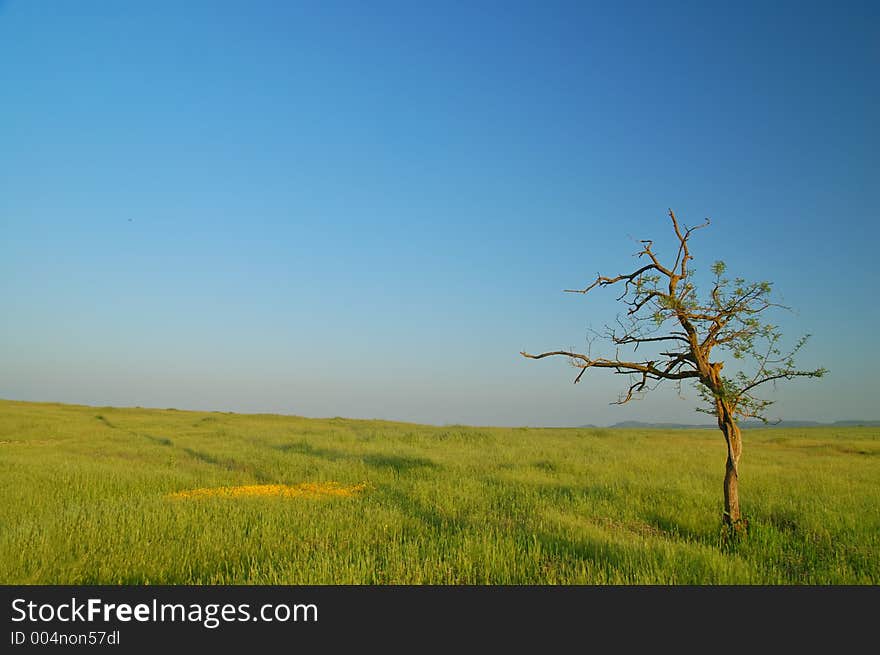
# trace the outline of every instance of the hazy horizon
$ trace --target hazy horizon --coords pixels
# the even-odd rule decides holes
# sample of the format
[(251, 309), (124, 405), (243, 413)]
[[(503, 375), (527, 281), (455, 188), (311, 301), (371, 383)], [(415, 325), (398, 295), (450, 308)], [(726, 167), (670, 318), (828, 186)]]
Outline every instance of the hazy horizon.
[[(625, 427), (630, 424), (651, 427), (674, 426), (716, 429), (715, 419), (711, 417), (684, 422), (674, 421), (656, 421), (625, 419), (604, 424), (585, 423), (568, 425), (512, 424), (468, 424), (449, 421), (420, 422), (400, 420), (369, 416), (312, 416), (280, 411), (276, 412), (271, 411), (239, 412), (223, 409), (177, 407), (105, 405), (88, 403), (66, 403), (50, 400), (33, 400), (0, 398), (0, 401), (18, 402), (92, 408), (96, 410), (139, 410), (229, 414), (245, 416), (275, 416), (311, 419), (318, 421), (339, 419), (357, 421), (377, 421), (438, 427), (511, 428), (557, 429), (562, 428), (595, 428), (599, 429), (621, 427)], [(790, 417), (778, 422), (767, 421), (767, 427), (790, 427), (794, 424), (807, 423), (815, 423), (819, 426), (829, 426), (838, 423), (863, 423), (867, 425), (880, 424), (880, 419), (862, 418), (853, 418), (836, 421), (808, 421)], [(759, 419), (749, 419), (740, 423), (745, 426), (764, 425)]]
[(873, 257), (880, 175), (877, 3), (601, 4), (579, 3), (378, 3), (88, 2), (50, 4), (0, 1), (0, 188), (0, 268), (5, 319), (0, 324), (0, 398), (78, 404), (372, 418), (433, 424), (569, 426), (627, 421), (702, 423), (696, 392), (669, 386), (621, 407), (611, 406), (625, 386), (619, 376), (595, 370), (573, 386), (574, 370), (563, 361), (526, 361), (518, 352), (587, 347), (588, 331), (612, 322), (618, 309), (613, 289), (582, 296), (561, 292), (628, 269), (639, 239), (654, 239), (661, 258), (673, 248), (666, 209), (691, 226), (711, 216), (712, 226), (693, 235), (694, 266), (704, 273), (715, 259), (726, 260), (731, 275), (770, 281), (791, 312), (774, 316), (790, 342), (812, 333), (797, 363), (831, 370), (824, 380), (780, 383), (769, 418), (824, 421), (874, 419), (880, 355), (871, 337), (880, 320)]

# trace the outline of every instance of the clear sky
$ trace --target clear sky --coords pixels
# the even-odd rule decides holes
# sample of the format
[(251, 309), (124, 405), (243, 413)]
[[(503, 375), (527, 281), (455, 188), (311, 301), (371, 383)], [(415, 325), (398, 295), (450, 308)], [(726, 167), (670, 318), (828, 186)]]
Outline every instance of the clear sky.
[(873, 2), (355, 2), (7, 0), (0, 11), (0, 398), (108, 405), (189, 408), (498, 425), (603, 425), (624, 420), (705, 421), (692, 391), (680, 400), (672, 389), (617, 408), (621, 379), (600, 370), (572, 386), (573, 371), (563, 359), (527, 361), (518, 352), (585, 346), (586, 332), (615, 318), (614, 294), (606, 289), (585, 297), (560, 292), (632, 266), (636, 239), (654, 238), (661, 255), (670, 244), (667, 207), (691, 225), (711, 216), (713, 225), (692, 237), (697, 268), (724, 258), (731, 273), (773, 281), (782, 299), (798, 312), (777, 317), (788, 335), (814, 334), (799, 360), (805, 368), (827, 366), (828, 378), (780, 385), (771, 417), (820, 420), (879, 418), (876, 255), (880, 182), (880, 4)]

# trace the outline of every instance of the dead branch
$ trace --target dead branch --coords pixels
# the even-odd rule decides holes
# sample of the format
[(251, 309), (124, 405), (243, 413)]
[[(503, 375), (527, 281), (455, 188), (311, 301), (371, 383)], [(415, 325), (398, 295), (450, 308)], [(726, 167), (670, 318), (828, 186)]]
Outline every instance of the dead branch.
[(617, 372), (626, 374), (635, 373), (644, 373), (655, 379), (663, 379), (676, 380), (700, 376), (697, 370), (667, 372), (657, 368), (654, 361), (632, 362), (599, 358), (593, 359), (579, 352), (561, 351), (550, 351), (535, 355), (524, 352), (519, 353), (524, 357), (532, 359), (540, 359), (552, 356), (564, 356), (574, 360), (580, 360), (584, 364), (576, 364), (580, 368), (584, 369), (591, 368), (612, 368)]

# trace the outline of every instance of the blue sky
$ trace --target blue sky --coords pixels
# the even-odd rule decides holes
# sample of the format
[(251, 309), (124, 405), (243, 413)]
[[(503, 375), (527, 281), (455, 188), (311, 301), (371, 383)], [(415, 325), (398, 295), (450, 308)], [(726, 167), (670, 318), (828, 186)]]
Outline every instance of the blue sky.
[(694, 235), (695, 267), (723, 258), (732, 273), (770, 281), (795, 312), (776, 317), (790, 337), (813, 333), (800, 363), (830, 368), (830, 377), (780, 386), (771, 416), (819, 420), (877, 418), (876, 273), (874, 257), (880, 183), (879, 11), (877, 3), (311, 2), (9, 2), (0, 3), (0, 353), (0, 397), (16, 399), (503, 425), (607, 424), (626, 419), (698, 421), (696, 393), (662, 390), (623, 407), (611, 406), (621, 382), (599, 370), (575, 386), (565, 361), (524, 361), (517, 352), (585, 346), (587, 331), (613, 320), (616, 310), (611, 291), (581, 298), (560, 291), (630, 267), (636, 239), (654, 238), (661, 253), (669, 244), (668, 207), (691, 225), (710, 215), (713, 226)]

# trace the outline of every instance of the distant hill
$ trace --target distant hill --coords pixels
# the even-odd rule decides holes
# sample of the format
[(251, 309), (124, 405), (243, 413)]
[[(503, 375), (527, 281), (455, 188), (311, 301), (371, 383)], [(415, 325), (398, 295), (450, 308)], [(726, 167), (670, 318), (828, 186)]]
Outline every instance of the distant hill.
[[(842, 427), (849, 426), (880, 426), (880, 420), (856, 420), (852, 419), (825, 423), (815, 421), (785, 420), (778, 423), (765, 423), (755, 420), (744, 421), (739, 424), (743, 429), (768, 428), (818, 427), (823, 426), (827, 427), (838, 426)], [(717, 425), (709, 423), (703, 424), (668, 423), (658, 423), (635, 421), (623, 421), (607, 426), (611, 428), (636, 429), (717, 429)], [(591, 424), (577, 427), (595, 427)]]

